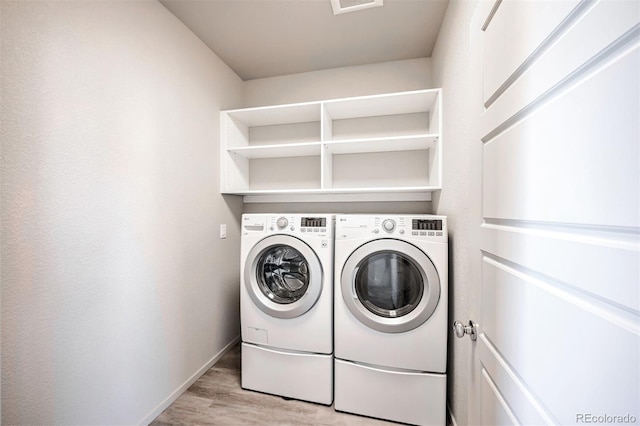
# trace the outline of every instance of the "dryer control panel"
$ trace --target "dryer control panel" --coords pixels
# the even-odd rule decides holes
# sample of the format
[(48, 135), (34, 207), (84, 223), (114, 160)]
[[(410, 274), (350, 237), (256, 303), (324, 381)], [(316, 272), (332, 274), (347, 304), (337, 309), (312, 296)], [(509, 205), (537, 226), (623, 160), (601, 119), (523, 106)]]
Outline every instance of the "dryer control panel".
[(415, 239), (442, 242), (447, 242), (446, 216), (423, 215), (339, 215), (336, 219), (336, 239), (343, 239), (375, 236), (381, 238)]

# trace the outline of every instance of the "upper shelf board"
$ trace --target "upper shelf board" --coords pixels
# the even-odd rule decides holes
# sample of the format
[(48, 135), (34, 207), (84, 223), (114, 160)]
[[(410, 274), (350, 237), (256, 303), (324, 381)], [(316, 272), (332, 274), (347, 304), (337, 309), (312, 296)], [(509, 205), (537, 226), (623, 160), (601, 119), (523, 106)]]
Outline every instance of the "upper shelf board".
[(311, 103), (305, 103), (253, 108), (225, 111), (229, 117), (241, 122), (248, 127), (266, 126), (273, 125), (312, 122), (316, 122), (320, 121), (320, 104), (316, 102)]
[(441, 89), (428, 89), (399, 93), (365, 96), (332, 100), (240, 109), (224, 111), (228, 116), (242, 123), (248, 127), (265, 126), (292, 123), (317, 122), (321, 120), (320, 108), (323, 104), (326, 111), (331, 119), (336, 120), (353, 118), (416, 113), (431, 111)]
[(348, 98), (330, 101), (324, 103), (326, 111), (333, 120), (390, 115), (406, 114), (424, 112), (430, 111), (433, 108), (440, 89), (434, 89), (432, 90), (424, 90), (394, 94), (376, 95), (354, 98)]

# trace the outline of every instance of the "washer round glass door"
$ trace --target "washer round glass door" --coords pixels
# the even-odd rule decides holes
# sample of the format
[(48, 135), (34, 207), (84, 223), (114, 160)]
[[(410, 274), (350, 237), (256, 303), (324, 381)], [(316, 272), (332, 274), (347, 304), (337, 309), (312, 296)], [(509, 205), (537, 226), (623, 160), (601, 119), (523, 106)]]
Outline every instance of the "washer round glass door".
[(257, 243), (251, 250), (247, 256), (244, 273), (244, 283), (249, 294), (256, 306), (269, 315), (279, 318), (292, 318), (302, 315), (314, 306), (320, 295), (322, 287), (322, 269), (319, 260), (313, 250), (304, 242), (294, 237), (285, 235), (274, 235), (266, 238)]
[(434, 265), (426, 254), (410, 243), (391, 239), (381, 239), (365, 244), (354, 251), (344, 264), (341, 277), (341, 289), (344, 302), (353, 315), (365, 325), (378, 331), (396, 333), (409, 331), (423, 324), (435, 312), (440, 296), (440, 280)]

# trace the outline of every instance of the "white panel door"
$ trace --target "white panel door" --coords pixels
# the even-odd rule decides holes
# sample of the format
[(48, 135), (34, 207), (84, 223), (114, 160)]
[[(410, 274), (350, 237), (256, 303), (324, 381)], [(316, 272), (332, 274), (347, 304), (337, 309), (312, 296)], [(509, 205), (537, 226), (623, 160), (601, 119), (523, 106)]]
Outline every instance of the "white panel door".
[(470, 423), (486, 425), (538, 424), (640, 423), (640, 3), (636, 0), (567, 1), (506, 0), (480, 3), (472, 27), (478, 70), (478, 133), (473, 148), (478, 224), (474, 241), (473, 276), (477, 277), (473, 287), (476, 304), (472, 317), (478, 324), (478, 340), (473, 342)]

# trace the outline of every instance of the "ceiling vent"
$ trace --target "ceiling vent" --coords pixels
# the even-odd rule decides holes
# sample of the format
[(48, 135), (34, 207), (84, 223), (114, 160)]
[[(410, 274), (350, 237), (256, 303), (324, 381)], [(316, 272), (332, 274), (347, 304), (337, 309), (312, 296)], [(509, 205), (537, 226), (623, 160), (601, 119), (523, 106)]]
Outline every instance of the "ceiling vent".
[(331, 0), (334, 15), (357, 11), (370, 8), (375, 7), (383, 6), (383, 0)]

